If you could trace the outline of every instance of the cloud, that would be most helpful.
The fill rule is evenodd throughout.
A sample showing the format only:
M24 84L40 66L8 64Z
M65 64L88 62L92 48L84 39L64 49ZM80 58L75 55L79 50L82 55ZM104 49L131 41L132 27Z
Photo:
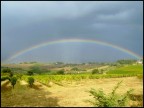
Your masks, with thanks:
M30 1L3 1L2 4L2 53L2 57L6 58L6 54L8 58L11 54L12 55L18 51L29 47L43 42L49 40L55 40L69 38L79 38L92 39L104 41L129 49L142 55L143 47L142 48L143 41L143 2L135 1L86 1L82 2L78 1L68 1L64 2L60 1L34 1L36 2Z

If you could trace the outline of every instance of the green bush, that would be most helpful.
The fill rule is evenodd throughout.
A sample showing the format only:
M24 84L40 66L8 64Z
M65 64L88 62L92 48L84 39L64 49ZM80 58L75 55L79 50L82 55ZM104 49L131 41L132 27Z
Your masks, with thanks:
M98 69L94 69L92 72L92 74L99 74L99 70Z
M8 79L8 80L11 79L7 76L2 76L1 79L1 81L4 81Z
M103 91L104 90L100 90L96 91L95 89L92 89L89 91L92 96L93 96L95 100L93 101L89 100L89 102L95 106L100 107L122 107L126 106L128 99L129 94L133 91L132 89L128 91L123 95L120 95L116 94L116 91L119 87L121 83L120 81L112 91L110 94L106 95Z
M31 75L30 76L34 74L33 71L29 70L27 73L27 75Z
M14 73L13 75L13 72L10 72L9 75L9 77L13 77Z
M75 67L70 70L77 71L79 70L77 67Z
M9 68L5 68L1 71L4 73L10 73L11 71L11 69Z
M17 76L16 74L17 78L21 79L23 75L21 74L17 74Z
M31 88L34 82L34 78L32 77L28 77L28 82L30 86Z
M4 73L8 73L10 78L11 77L13 76L13 73L10 68L5 68L1 71Z
M37 74L41 74L42 70L39 66L35 65L35 66L30 67L30 71Z
M64 70L60 70L56 73L58 74L62 74L63 75L64 74Z
M14 88L15 83L16 85L17 79L16 77L11 77L10 80L11 84L13 87Z

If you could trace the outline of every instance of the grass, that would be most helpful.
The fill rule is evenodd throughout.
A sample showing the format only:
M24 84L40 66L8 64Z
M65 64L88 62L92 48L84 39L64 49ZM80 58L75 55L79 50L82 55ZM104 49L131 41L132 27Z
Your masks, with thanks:
M59 106L58 103L58 99L53 97L47 97L45 96L50 94L50 92L46 92L34 89L27 86L22 86L18 81L14 89L10 89L6 91L1 91L1 106L4 107L9 107L11 106L16 107L25 106L29 107L38 106L36 107L41 106L45 106L50 107ZM7 89L6 87L5 89ZM4 87L3 88L4 90Z
M80 101L77 102L77 100L80 96L82 100L84 96L86 98L87 98L85 93L83 92L82 91L87 89L91 87L95 87L96 88L100 86L101 87L106 88L105 91L109 90L110 86L114 84L114 80L109 78L118 78L115 80L118 80L122 78L123 77L130 77L128 78L123 78L124 80L129 79L125 81L125 90L128 86L132 86L134 87L138 90L141 89L137 87L137 84L135 81L142 81L137 79L135 79L130 81L128 80L132 78L132 76L136 76L140 79L143 79L143 69L141 65L131 65L129 66L121 67L114 69L116 70L111 70L106 74L98 74L84 73L79 74L53 75L46 75L48 74L42 75L44 74L39 75L35 75L31 76L35 79L35 81L41 82L43 84L48 86L51 81L58 85L63 85L62 81L69 82L75 82L79 81L81 83L70 87L69 90L66 88L64 88L68 86L56 86L48 87L48 92L42 91L35 85L31 88L25 85L20 85L19 81L16 83L15 88L4 86L10 83L6 82L3 87L2 85L1 92L1 106L3 107L16 106L29 106L27 107L34 106L59 106L59 101L61 101L61 105L65 106L71 104L66 102L75 102L79 103ZM142 106L142 99L141 99L143 95L137 96L135 94L130 97L133 101L140 100L137 106ZM23 75L21 80L25 80L27 82L29 76L25 75ZM92 82L86 83L90 80L92 80ZM77 106L75 105L77 104L73 103L73 106ZM54 94L52 96L48 95L50 94ZM72 99L77 97L76 100ZM60 99L64 99L62 102ZM85 105L85 102L81 104ZM135 83L136 86L134 86L134 83ZM68 100L71 98L71 100L69 101ZM71 85L74 83L70 83ZM84 95L82 94L80 93L84 93ZM65 98L68 99L64 100ZM62 98L60 97L64 97L64 98Z
M138 98L140 98L136 95L141 95L142 87L141 89L142 84L139 82L142 82L135 77L128 77L126 78L117 78L93 79L86 79L79 81L78 80L79 84L75 83L78 81L72 80L72 83L68 84L67 83L63 86L59 86L55 84L50 87L45 87L45 89L44 90L43 85L41 86L40 87L39 83L35 83L33 87L31 89L29 86L25 85L20 85L20 83L18 81L14 89L8 89L6 92L5 90L1 91L1 106L4 107L10 107L15 106L24 107L22 106L28 107L33 106L38 107L42 106L46 107L51 106L86 106L84 107L90 106L89 104L84 102L85 99L91 99L91 98L88 93L84 92L92 88L97 89L102 88L106 94L110 92L116 83L122 80L123 80L124 83L118 92L118 93L123 94L127 90L130 88L131 88L135 89L135 93L133 94L134 98L133 101L139 104L135 104L132 106L141 106L141 101L137 101Z
M126 66L118 68L117 68L113 70L108 71L107 74L143 74L143 66L141 65L128 65L130 66Z
M96 75L88 74L77 74L75 75L34 75L33 78L37 81L42 83L46 85L48 85L49 82L52 81L56 83L58 82L60 83L62 81L80 81L84 79L95 79L110 78L114 78L129 77L135 76L138 74L130 74L132 75L126 74L105 74L107 75L99 74L101 75L94 74ZM27 81L27 80L29 76L25 75L21 78L26 81Z
M46 85L48 85L49 82L52 81L56 83L58 82L60 83L62 81L79 81L85 79L95 79L110 78L116 78L127 77L138 76L139 79L142 79L143 70L142 65L128 65L130 66L119 67L113 70L108 71L107 74L95 74L87 73L87 74L85 73L81 74L83 73L79 74L73 74L57 75L46 75L48 74L35 75L33 76L35 80L40 82ZM22 79L27 80L27 77L29 76L26 75L22 77L24 78Z
M124 94L122 95L124 96L116 94L116 91L119 87L122 81L118 83L117 84L114 88L110 94L106 95L103 90L99 89L99 90L92 89L88 92L93 96L94 100L94 101L89 100L89 102L93 104L94 106L103 107L123 107L127 105L128 101L128 97L133 90L134 89L132 89L128 91Z

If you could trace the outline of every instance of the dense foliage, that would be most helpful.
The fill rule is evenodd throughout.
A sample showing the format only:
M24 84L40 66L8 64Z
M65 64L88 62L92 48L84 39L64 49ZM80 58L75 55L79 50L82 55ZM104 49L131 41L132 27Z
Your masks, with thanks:
M16 85L17 79L16 77L13 77L11 78L10 79L11 84L13 87L14 88L15 83Z
M94 100L94 101L89 100L89 102L93 104L94 106L101 107L122 107L126 106L129 94L133 91L132 89L126 92L125 94L121 95L116 94L116 91L119 87L121 83L120 81L114 88L111 93L107 95L108 94L105 94L103 90L99 90L97 91L94 89L92 89L88 92L93 96Z
M1 81L9 80L10 78L7 76L1 76Z
M30 76L34 74L32 70L28 70L30 71L27 71L27 75L31 75Z
M10 73L11 71L11 69L9 68L5 68L1 71L4 73Z
M94 69L92 72L92 74L99 74L99 70L98 69Z
M30 86L31 88L34 82L34 78L32 77L28 77L28 82Z
M64 69L60 70L56 73L59 74L63 75L64 74L64 70L62 70Z
M130 60L118 60L117 63L124 64L131 64L136 63L136 60L128 59Z

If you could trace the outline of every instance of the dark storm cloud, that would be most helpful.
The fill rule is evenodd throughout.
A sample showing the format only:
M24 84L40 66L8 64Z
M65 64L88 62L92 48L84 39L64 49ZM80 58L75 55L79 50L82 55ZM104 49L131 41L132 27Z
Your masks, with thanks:
M2 2L2 60L12 55L16 52L23 49L30 47L30 46L38 44L47 40L63 39L68 38L75 38L96 39L115 44L131 50L141 55L142 55L143 49L142 45L143 43L143 6L143 2L138 2L134 1L128 2L121 1L117 2L108 2L104 1L104 2L99 1L93 2L94 1L88 2L73 2L75 1L67 2L19 2L12 2L6 1L8 2Z

